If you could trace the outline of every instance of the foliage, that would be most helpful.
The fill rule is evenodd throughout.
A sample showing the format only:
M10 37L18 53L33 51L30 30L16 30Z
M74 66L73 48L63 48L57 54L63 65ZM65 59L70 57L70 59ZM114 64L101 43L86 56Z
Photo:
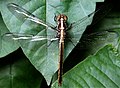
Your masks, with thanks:
M65 88L73 88L92 87L96 88L98 87L115 88L120 86L119 79L119 65L120 67L119 60L120 62L119 53L119 19L115 19L115 17L119 16L119 12L115 9L119 7L115 7L104 19L97 24L93 25L95 31L97 31L96 33L92 33L87 36L84 37L83 33L88 25L90 24L92 20L92 16L81 23L76 27L70 30L69 30L68 34L73 38L77 38L75 39L78 40L81 38L81 43L77 45L75 49L73 50L74 46L71 42L67 41L65 45L65 56L64 71L66 72L63 77L63 83L62 87ZM9 11L6 7L7 3L13 2L18 4L37 16L38 17L43 20L53 24L54 25L56 25L55 21L54 23L54 18L55 14L62 13L67 15L68 17L68 23L72 23L88 15L95 10L96 1L95 0L91 1L85 0L84 1L78 0L73 1L69 0L47 0L49 1L41 0L31 1L27 0L21 1L17 1L13 0L9 1L5 0L7 1L1 1L0 8L2 16L1 17L1 35L2 35L8 32L12 32L29 34L40 35L45 35L47 36L56 34L52 31L50 30L46 30L43 26L32 23L30 23L27 21L22 22L20 21L14 16ZM16 42L11 40L5 41L1 39L1 50L0 57L2 57L6 56L10 53L21 47L24 53L32 64L44 77L47 82L48 86L50 83L52 78L55 74L58 68L58 42L54 42L49 46L51 47L47 47L48 42L46 41L38 42L34 42L22 41ZM10 72L14 73L20 77L19 74L23 74L21 75L27 77L27 76L23 71L19 71L19 69L25 69L28 73L29 72L28 76L33 75L38 77L38 79L34 78L30 78L30 80L35 80L33 84L34 88L38 88L44 84L40 84L43 77L39 74L34 73L33 70L27 70L28 69L27 62L24 63L25 60L23 58L23 62L20 59L20 63L23 63L23 66L19 68L19 64L16 60L12 65L6 67L5 69L8 68L13 69L15 70L8 70L4 72L8 74L7 76L11 78L1 78L1 86L5 86L2 84L2 80L7 80L9 79L9 84L4 84L10 87L12 84L12 87L18 87L19 86L23 88L33 88L30 84L32 82L28 81L28 84L24 85L23 86L24 83L19 84L15 85L14 81L16 76ZM52 81L54 82L51 87L56 88L58 87L57 82ZM80 63L80 59L84 59L85 58L86 59L81 62ZM17 63L18 69L14 69L15 67ZM4 70L4 64L0 67ZM4 73L0 74L6 77ZM55 76L53 79L55 80L56 78ZM2 21L2 17L3 19L5 21ZM99 33L98 31L99 31L103 31ZM21 80L22 78L23 77L19 78ZM116 25L113 24L116 23ZM75 45L77 44L76 42ZM75 56L77 55L78 57ZM28 80L27 78L25 79Z

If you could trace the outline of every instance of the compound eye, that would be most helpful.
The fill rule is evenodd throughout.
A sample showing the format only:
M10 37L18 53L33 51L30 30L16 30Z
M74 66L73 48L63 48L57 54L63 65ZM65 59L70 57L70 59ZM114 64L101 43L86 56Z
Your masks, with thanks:
M67 16L64 16L64 20L67 21L68 17L67 19Z
M59 16L56 16L56 21L60 21L61 15L57 15Z

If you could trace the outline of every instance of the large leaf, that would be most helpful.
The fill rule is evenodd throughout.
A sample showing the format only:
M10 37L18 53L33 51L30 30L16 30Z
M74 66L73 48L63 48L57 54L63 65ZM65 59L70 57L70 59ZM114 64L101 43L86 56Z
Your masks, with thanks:
M0 16L0 57L3 57L7 55L17 49L19 48L17 47L19 47L15 41L8 41L10 42L2 40L2 35L8 32L9 32L6 26L3 21L1 14ZM13 45L14 45L14 46L13 47Z
M95 2L97 2L97 0L90 1L88 0L81 1L81 0L70 1L70 0L48 0L46 3L45 0L28 1L30 0L18 1L13 0L11 1L3 1L1 5L2 5L2 9L1 10L3 18L6 24L10 31L11 32L24 33L42 35L55 35L55 32L48 30L46 32L42 26L29 24L27 26L26 23L28 22L24 22L24 23L20 21L10 13L6 7L7 3L10 2L14 2L18 4L31 12L41 19L53 24L56 25L54 21L54 18L55 14L60 13L66 14L68 17L68 23L76 22L77 21L82 18L86 16L95 10ZM25 41L21 43L23 43L25 47L22 47L22 48L24 52L31 62L36 68L36 69L40 71L47 81L48 84L50 84L51 79L54 73L57 71L58 67L58 42L54 42L50 45L52 46L47 47L47 41L37 42L31 43L33 42L27 43ZM75 40L79 40L85 30L86 26L90 24L92 20L92 15L90 18L80 24L76 27L72 29L68 32L70 36L77 39ZM66 42L65 47L65 52L64 57L66 58L74 47L72 43L70 42ZM104 0L100 0L98 1L102 1ZM76 35L78 36L75 36Z
M29 61L23 54L20 53L22 53L21 50L19 51L17 51L5 57L0 59L0 87L3 88L40 88L41 82L43 78L43 77L34 67Z
M110 45L109 45L105 47L98 52L96 53L98 54L90 56L87 58L81 63L77 65L72 69L66 73L63 77L64 77L63 82L62 88L99 88L97 87L102 88L119 88L120 86L120 62L119 64L120 60L120 55L116 48ZM59 88L57 82L51 87L54 88Z

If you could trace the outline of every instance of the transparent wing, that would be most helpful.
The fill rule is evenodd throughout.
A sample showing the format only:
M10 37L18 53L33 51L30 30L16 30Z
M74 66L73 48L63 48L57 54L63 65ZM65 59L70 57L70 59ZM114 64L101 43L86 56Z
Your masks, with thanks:
M65 38L65 42L68 41L66 42L71 42L74 47L76 43L78 43L82 49L85 49L91 46L98 45L98 43L107 44L108 43L112 43L110 44L115 43L116 44L115 40L116 41L117 41L119 37L119 34L117 32L113 31L100 31L102 32L97 32L89 34L86 34L82 36L80 40L76 40L78 39L74 37L75 38L69 37ZM77 35L76 36L77 38Z
M117 32L113 31L100 31L102 32L98 32L92 33L88 35L83 35L79 43L80 44L79 48L84 49L92 49L90 48L95 49L97 50L97 46L98 48L107 44L111 44L115 46L119 43L118 42L119 34Z
M74 37L75 38L67 37L65 39L65 50L68 49L69 49L68 46L68 44L73 47L77 44L75 43L78 43L77 49L87 50L91 50L95 49L94 51L103 46L107 44L111 44L115 46L117 46L119 37L119 34L117 32L111 31L100 31L102 32L98 32L92 33L88 35L83 35L81 39L79 40L81 41L76 40L78 39ZM13 41L13 42L16 41L20 44L21 47L25 49L30 51L31 50L35 50L40 49L35 47L41 47L45 45L46 47L47 49L47 47L50 48L49 46L56 44L54 45L58 46L59 38L55 38L55 36L49 35L49 37L47 36L48 37L44 36L38 35L33 36L35 35L22 34L9 33L5 34L2 36L3 40L10 42ZM57 44L54 43L57 41Z
M71 25L73 29L75 27L78 25L82 24L81 27L83 24L81 23L88 19L92 16L97 13L100 15L96 17L98 18L95 18L94 20L94 24L103 18L112 8L113 7L112 4L106 4L108 5L103 5L95 11L94 11L88 15L77 21L72 23Z
M23 21L28 20L29 20L38 24L42 25L46 27L51 27L49 28L55 29L55 26L51 25L53 24L47 23L46 23L41 20L37 17L28 11L18 5L14 3L9 3L7 6L8 8L12 13L14 15L19 19Z
M10 41L14 41L12 42L17 41L20 45L20 46L24 48L28 47L28 45L32 44L33 45L37 45L39 42L39 46L43 44L43 41L45 44L47 40L48 44L48 45L53 41L59 40L60 39L53 37L55 36L48 36L34 35L23 34L13 33L7 33L3 35L2 38L4 40L9 42Z

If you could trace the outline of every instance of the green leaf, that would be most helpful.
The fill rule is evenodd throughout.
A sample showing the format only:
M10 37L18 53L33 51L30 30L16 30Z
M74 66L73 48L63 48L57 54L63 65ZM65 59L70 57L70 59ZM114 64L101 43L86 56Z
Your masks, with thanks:
M69 71L68 72L64 74L63 79L63 83L62 88L92 88L118 88L120 85L120 55L116 48L110 45L106 46L100 50L100 51L95 54L97 55L92 55L88 57L83 61L77 65ZM51 87L54 88L59 88L57 82Z
M43 77L31 64L27 58L23 57L24 55L20 53L21 51L20 52L18 51L15 52L5 57L0 59L0 87L3 88L40 88L41 82L43 78Z
M19 47L16 42L7 40L7 41L2 40L2 35L4 35L4 34L9 32L9 31L3 21L1 14L0 15L0 57L3 57L14 51L19 48ZM8 41L9 41L9 42L8 43Z
M72 1L70 0L49 0L45 2L45 0L40 0L32 1L26 0L22 1L18 1L12 0L13 1L5 2L3 1L1 5L2 5L2 9L1 10L3 18L6 24L10 31L11 32L23 33L28 34L46 35L55 35L56 33L50 30L44 30L44 27L38 25L34 25L30 24L26 25L27 22L21 22L14 16L10 13L6 7L7 3L12 2L13 2L23 7L29 11L34 14L41 19L48 22L54 24L52 25L56 25L54 19L55 14L60 13L64 14L68 16L68 23L72 23L77 21L82 18L86 16L95 10L95 7L97 0L90 1L86 0L83 1L79 0ZM31 42L23 41L19 43L23 44L21 45L24 52L36 69L40 71L46 80L48 84L49 85L51 81L52 77L57 70L58 68L58 56L59 58L58 42L53 42L48 48L47 46L49 42L45 41L37 42ZM76 38L76 40L79 40L84 32L86 27L90 24L92 20L92 15L90 18L80 24L76 27L70 30L69 30L68 34L73 38ZM74 46L71 42L67 41L66 40L64 58L65 60L67 57L74 47ZM100 0L102 1L104 0ZM75 36L76 35L78 36Z

